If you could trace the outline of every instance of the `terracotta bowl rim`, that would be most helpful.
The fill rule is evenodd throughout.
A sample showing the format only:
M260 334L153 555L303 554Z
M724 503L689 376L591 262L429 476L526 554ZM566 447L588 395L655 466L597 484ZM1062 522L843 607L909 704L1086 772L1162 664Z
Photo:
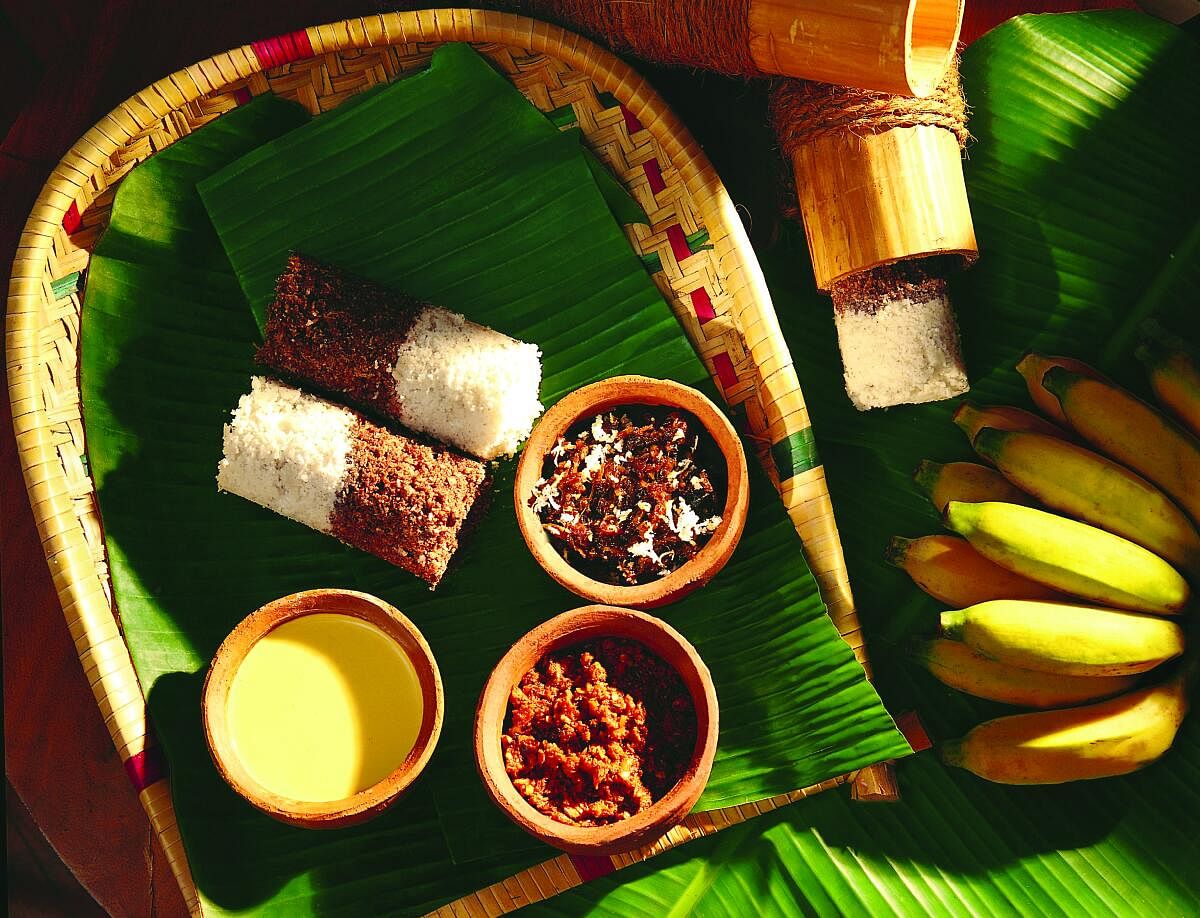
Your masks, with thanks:
M749 476L745 453L738 434L723 411L701 391L675 381L636 375L622 375L595 382L574 390L545 412L536 424L520 456L514 479L514 506L521 535L538 564L558 583L586 600L607 605L645 609L657 607L676 600L708 582L726 565L740 539L745 525L749 501ZM696 417L723 455L726 467L726 494L721 523L695 557L665 577L645 584L626 586L603 583L577 570L556 550L526 499L541 475L546 454L566 430L587 415L625 404L663 405L680 408Z
M718 743L719 705L711 674L692 644L670 624L644 612L596 604L565 611L529 631L506 652L489 676L478 701L474 727L474 744L477 770L490 798L513 822L543 842L570 853L594 855L614 855L647 844L683 821L700 797L710 776ZM499 742L513 684L548 651L612 633L618 628L620 636L639 641L665 660L669 649L692 671L688 672L670 660L688 686L697 716L697 740L689 764L673 788L641 813L611 825L599 827L571 826L554 820L537 810L518 792L504 768Z
M330 588L301 591L275 599L244 618L221 643L207 670L202 693L203 726L209 751L217 770L234 791L259 810L285 823L307 828L333 828L365 821L389 806L413 784L428 763L440 737L444 714L444 695L440 672L430 647L415 624L394 607L379 598L360 591ZM376 783L346 798L325 802L299 801L272 792L251 777L235 756L224 713L228 691L238 667L258 640L284 623L309 614L345 614L374 624L400 645L415 667L423 694L424 710L417 741L404 762Z

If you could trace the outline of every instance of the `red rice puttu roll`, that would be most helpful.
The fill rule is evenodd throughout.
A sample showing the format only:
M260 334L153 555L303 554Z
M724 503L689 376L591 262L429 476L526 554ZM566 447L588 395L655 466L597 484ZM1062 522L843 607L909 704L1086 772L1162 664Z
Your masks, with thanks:
M539 348L451 313L294 252L277 281L276 295L268 310L264 344L257 353L258 362L283 376L307 382L364 409L371 410L485 460L516 452L543 409L539 401L541 368Z
M218 489L237 495L401 567L436 587L486 500L490 483L485 464L442 447L407 438L368 420L359 413L268 378L254 376L250 393L243 395L224 429L223 455L217 474Z

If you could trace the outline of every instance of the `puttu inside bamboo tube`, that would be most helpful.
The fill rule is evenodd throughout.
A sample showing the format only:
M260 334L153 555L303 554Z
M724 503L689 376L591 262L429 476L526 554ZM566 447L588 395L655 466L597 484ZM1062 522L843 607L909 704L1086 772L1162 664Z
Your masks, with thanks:
M807 82L779 81L772 94L772 117L784 153L790 158L817 286L832 296L848 395L859 410L941 400L966 392L968 384L946 280L949 272L974 262L978 253L962 170L961 148L969 136L957 68L952 68L930 98L917 100Z
M604 41L614 49L660 63L702 67L731 75L754 77L777 74L911 96L925 96L934 91L951 62L958 39L965 0L776 0L519 0L520 11L555 21Z

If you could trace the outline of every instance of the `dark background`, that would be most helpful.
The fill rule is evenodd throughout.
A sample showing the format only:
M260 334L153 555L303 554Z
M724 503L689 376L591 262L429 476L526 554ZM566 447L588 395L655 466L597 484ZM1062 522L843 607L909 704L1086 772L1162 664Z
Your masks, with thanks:
M76 657L41 550L17 462L5 387L0 414L0 553L3 619L3 661L9 914L17 915L184 915L183 902L103 724ZM6 276L26 216L47 176L72 143L119 102L165 74L234 46L316 24L380 11L446 5L452 2L388 3L299 0L215 0L187 3L171 0L0 0L0 263ZM638 64L687 124L718 168L760 251L772 246L783 200L780 189L781 168L766 121L766 86L683 70L669 71ZM1016 13L1134 6L1126 0L969 0L962 35L966 42Z

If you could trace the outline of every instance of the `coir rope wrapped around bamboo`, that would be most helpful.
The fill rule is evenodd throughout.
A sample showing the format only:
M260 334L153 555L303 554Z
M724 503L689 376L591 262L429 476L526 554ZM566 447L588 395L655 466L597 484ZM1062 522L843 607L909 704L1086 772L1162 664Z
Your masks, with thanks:
M967 391L968 385L946 283L947 272L976 260L977 248L962 170L961 150L969 138L965 103L956 66L952 66L931 97L916 99L795 80L779 80L772 92L772 119L783 152L791 160L817 286L832 295L848 394L859 409L941 400Z
M521 11L574 27L620 51L661 63L697 66L732 75L751 77L779 74L913 96L927 96L941 80L957 42L966 0L755 0L519 0Z

